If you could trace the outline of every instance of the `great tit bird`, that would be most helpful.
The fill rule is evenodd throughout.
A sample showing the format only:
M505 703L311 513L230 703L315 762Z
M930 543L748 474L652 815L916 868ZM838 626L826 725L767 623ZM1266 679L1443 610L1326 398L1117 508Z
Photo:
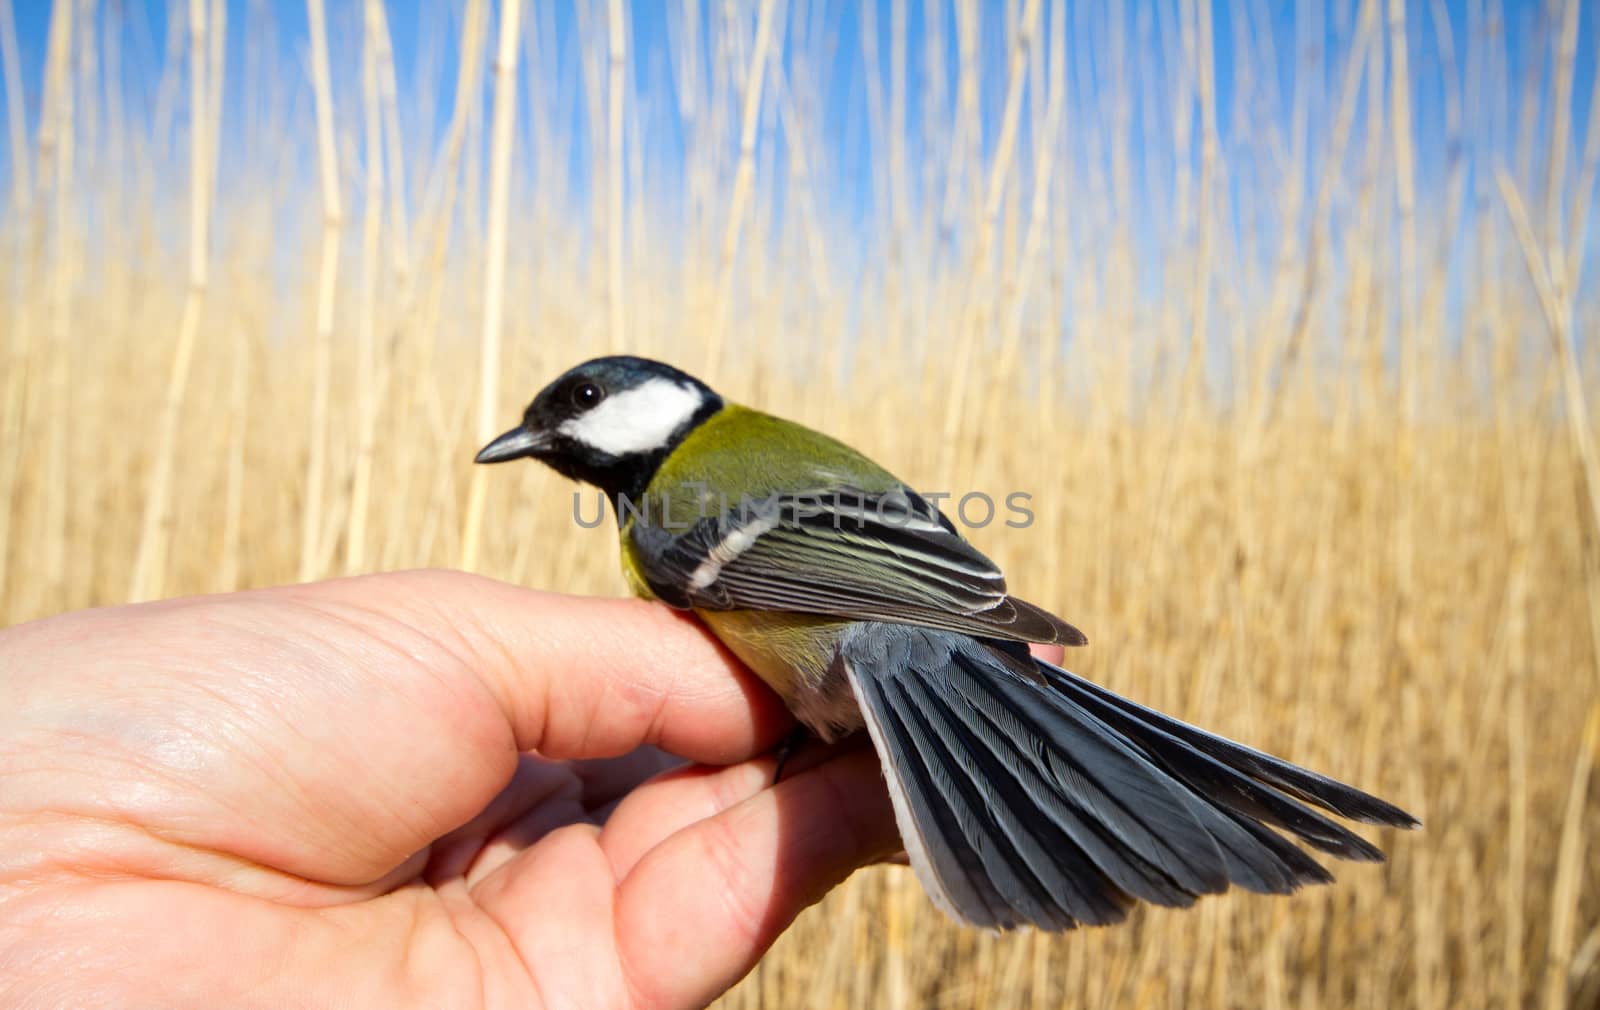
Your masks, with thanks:
M1233 885L1264 893L1286 893L1333 877L1274 827L1334 857L1381 862L1379 849L1311 807L1372 824L1412 827L1418 823L1401 809L1347 785L1165 716L1030 655L1027 643L1084 644L1084 635L1047 611L1010 595L1002 573L916 492L858 451L813 430L724 400L700 380L656 360L619 356L595 359L569 370L536 395L519 424L477 453L480 464L530 457L606 492L618 517L624 573L636 593L692 612L785 701L800 723L826 741L865 728L880 757L898 826L911 863L933 902L958 921L998 929L1028 924L1050 931L1120 921L1136 900L1181 907Z

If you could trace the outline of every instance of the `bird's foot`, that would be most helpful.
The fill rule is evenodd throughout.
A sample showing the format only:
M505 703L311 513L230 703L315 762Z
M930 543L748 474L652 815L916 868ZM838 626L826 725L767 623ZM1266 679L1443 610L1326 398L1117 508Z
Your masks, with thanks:
M791 757L806 743L815 738L811 731L802 724L797 723L793 729L779 742L775 749L776 761L773 779L773 786L780 782L784 767Z

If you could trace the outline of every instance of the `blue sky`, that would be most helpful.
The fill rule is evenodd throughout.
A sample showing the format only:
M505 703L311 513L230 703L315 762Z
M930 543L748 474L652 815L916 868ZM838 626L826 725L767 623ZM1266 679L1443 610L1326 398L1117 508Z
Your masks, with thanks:
M444 78L449 79L458 55L459 5L452 3L390 3L388 7L403 90L418 79L415 70L426 55L436 54ZM822 21L831 37L839 74L830 94L833 131L863 128L848 112L859 103L863 68L859 13L856 4L837 1L826 5ZM1220 129L1229 133L1235 49L1234 21L1241 16L1270 22L1277 40L1290 41L1294 36L1294 4L1221 2L1213 4ZM267 13L275 31L271 42L276 58L286 67L302 70L306 33L305 4L296 0L228 0L232 61L258 40L244 38L253 10ZM632 0L630 8L634 81L671 84L667 58L669 20L681 7L680 1ZM1416 109L1419 123L1438 118L1441 95L1432 5L1413 1L1408 6ZM23 78L30 123L36 126L51 5L47 0L13 0L22 55ZM159 0L126 0L111 7L123 9L130 56L159 64L167 28L168 4ZM1509 0L1503 6L1509 53L1525 69L1530 41L1544 49L1549 15L1544 4ZM982 3L986 106L997 106L1003 88L1005 4ZM555 26L555 47L569 60L576 47L577 26L573 0L537 1L524 7L525 15ZM1574 120L1581 123L1587 114L1588 82L1592 80L1597 20L1595 5L1582 4ZM924 21L921 3L908 2L908 70L914 103L923 69ZM1325 42L1332 66L1347 47L1352 10L1330 4ZM328 6L335 46L334 63L342 62L337 43L356 40L356 4L333 0ZM1458 48L1463 45L1470 2L1451 0L1443 5L1451 21ZM1297 70L1293 46L1279 45L1276 72L1285 85ZM890 0L877 0L879 31L886 35L890 24ZM1069 2L1068 31L1073 32L1082 4ZM956 40L946 11L948 51L953 64ZM344 53L352 69L357 53ZM887 71L887 45L880 59Z
M1323 97L1307 126L1313 155L1328 131L1329 108L1350 47L1355 4L1331 6L1318 30L1297 42L1296 6L1269 0L1221 0L1213 5L1218 128L1234 187L1255 185L1251 162L1260 149L1234 146L1250 126L1259 139L1261 122L1237 123L1233 98L1245 73L1280 90L1277 100L1259 100L1250 111L1286 131L1293 83L1315 82ZM831 216L851 221L882 219L873 166L884 160L881 138L871 132L860 8L849 2L785 3L785 66L806 62L827 78L820 87L818 191ZM1436 11L1445 10L1460 60L1470 37L1489 38L1507 55L1505 78L1518 88L1529 79L1548 96L1551 16L1543 3L1449 0L1439 5L1413 1L1407 7L1420 198L1437 199L1448 150L1444 136L1444 99ZM1136 228L1151 232L1171 196L1169 175L1148 166L1197 160L1198 144L1177 152L1165 123L1176 68L1169 56L1177 31L1176 4L1129 5L1125 26L1134 110L1132 188L1141 197L1127 213L1147 216ZM409 143L436 143L449 113L461 18L457 4L388 4ZM682 167L684 138L677 112L672 37L681 30L683 1L634 0L630 5L631 38L630 99L645 109L638 138L669 194ZM306 10L301 2L229 0L229 122L237 121L254 93L241 69L251 62L306 104ZM1103 89L1111 85L1103 54L1107 20L1100 7L1071 1L1066 8L1071 93L1068 158L1103 158L1105 107ZM136 117L151 116L168 32L168 5L156 0L123 0L100 15L122 37L126 103ZM584 121L586 104L580 58L581 18L574 2L526 4L546 60L545 82L557 91L547 102L569 127ZM1008 4L984 3L982 10L984 150L992 149L1004 99ZM50 5L40 0L15 0L29 130L37 129ZM329 3L336 93L341 96L343 125L352 127L359 61L359 5L333 0ZM1503 130L1489 130L1474 122L1484 109L1469 109L1467 168L1471 177L1514 162L1515 105L1502 110ZM1584 140L1600 20L1594 5L1584 3L1572 112L1574 161ZM924 58L927 24L922 4L908 3L908 122L917 123L928 73ZM582 197L589 176L585 129L566 130L569 149L519 159L523 166L565 157L575 197ZM944 9L949 95L955 91L955 30ZM1272 38L1272 60L1259 43L1241 52L1238 28ZM874 12L881 37L890 33L890 0L876 0ZM1158 51L1146 52L1138 42L1139 22L1147 20ZM786 138L770 124L764 142L781 153ZM914 134L908 152L914 161L943 151L922 151ZM1548 129L1548 101L1533 129L1537 139ZM702 2L702 26L723 4ZM13 151L0 153L0 172L9 174ZM887 74L887 44L881 46L877 71ZM604 3L592 5L590 17L603 16ZM296 134L309 143L314 134L308 126Z

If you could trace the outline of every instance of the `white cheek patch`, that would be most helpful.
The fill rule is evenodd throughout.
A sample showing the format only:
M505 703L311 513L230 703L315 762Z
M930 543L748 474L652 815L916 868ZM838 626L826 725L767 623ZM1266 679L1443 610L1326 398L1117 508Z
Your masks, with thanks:
M560 425L560 433L595 449L617 456L648 452L662 448L676 429L689 421L704 403L702 392L692 387L659 377L609 397L593 409Z

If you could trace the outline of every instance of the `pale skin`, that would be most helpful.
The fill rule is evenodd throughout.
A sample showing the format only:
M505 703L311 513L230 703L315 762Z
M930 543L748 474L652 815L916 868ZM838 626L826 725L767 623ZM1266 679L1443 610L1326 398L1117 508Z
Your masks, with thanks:
M796 915L860 866L891 856L900 847L875 754L859 742L792 760L775 785L771 749L793 724L779 701L692 619L656 604L546 594L460 573L429 570L73 613L0 631L0 1003L7 1006L688 1007L703 1005L743 976Z

